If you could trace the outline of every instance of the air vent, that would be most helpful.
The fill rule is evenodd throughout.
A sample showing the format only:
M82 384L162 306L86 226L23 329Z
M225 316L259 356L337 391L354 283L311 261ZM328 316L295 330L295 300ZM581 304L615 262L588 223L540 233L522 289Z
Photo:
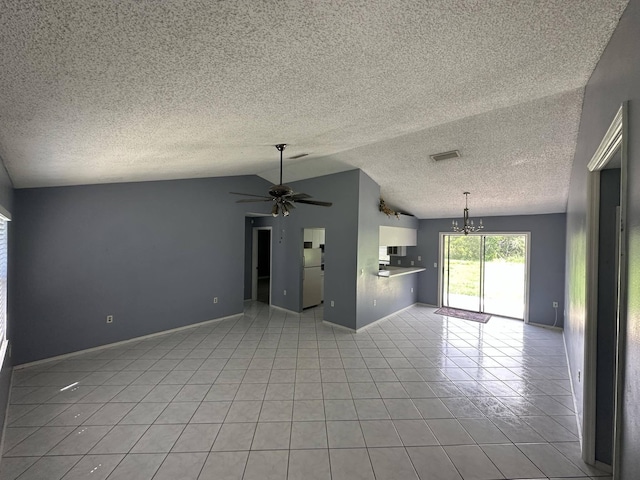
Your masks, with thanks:
M289 157L291 159L298 159L310 155L307 153L304 153Z
M450 160L448 159L459 158L461 157L459 150L452 150L454 151L450 151L431 155L430 154L430 158L435 161Z

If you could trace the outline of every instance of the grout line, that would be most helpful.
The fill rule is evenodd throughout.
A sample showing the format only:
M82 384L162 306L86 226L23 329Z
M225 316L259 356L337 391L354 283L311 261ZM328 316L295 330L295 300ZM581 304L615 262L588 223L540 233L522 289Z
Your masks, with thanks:
M176 360L162 379L156 383L151 385L151 389L144 398L160 385L172 385L161 383L167 376L174 372L187 371L185 370L175 370L186 360L200 360L195 358L189 358L189 355L193 353L199 347L212 335L216 335L220 337L215 344L208 343L206 348L211 350L211 353L207 356L184 382L175 384L180 386L177 393L173 397L174 400L188 384L189 379L198 372L204 363L209 359L224 360L220 370L215 369L218 373L212 382L206 394L198 403L200 406L214 385L238 385L231 403L232 404L237 398L238 393L243 384L243 380L251 369L250 367L254 360L265 358L273 359L271 366L267 369L272 373L274 371L273 364L277 358L296 358L294 371L303 370L298 368L298 360L301 358L317 358L318 370L320 374L320 382L318 382L322 391L322 399L325 416L324 420L325 424L325 431L328 436L326 409L324 394L324 381L322 377L322 373L323 369L321 363L322 358L334 359L340 359L342 366L342 370L347 369L344 365L344 359L349 358L358 358L364 363L364 367L371 375L371 369L364 358L383 358L388 368L396 375L396 370L402 368L402 366L393 367L391 359L396 357L387 357L381 351L379 356L373 357L362 357L362 350L366 348L374 348L378 350L390 348L397 349L401 356L397 357L402 359L408 362L413 370L420 368L433 368L442 371L442 369L447 367L440 362L434 364L432 361L433 357L430 357L425 354L424 349L436 349L439 343L443 343L444 348L450 348L454 352L458 351L461 355L456 355L449 357L459 370L468 373L465 369L471 369L477 367L465 367L458 365L454 360L458 358L468 358L474 361L475 356L470 356L465 351L465 347L457 343L450 343L450 340L454 340L458 339L464 342L468 340L461 334L470 329L457 326L455 331L447 331L446 335L440 335L428 326L427 319L425 316L416 316L412 312L408 312L409 319L398 316L389 319L388 328L383 328L383 326L376 325L372 332L356 334L342 337L345 341L342 347L340 345L341 340L336 337L337 332L333 329L327 331L323 330L321 321L316 318L312 320L303 316L294 316L290 320L286 314L283 319L278 319L276 323L281 326L270 328L276 331L279 337L277 344L260 347L266 335L271 335L269 324L270 325L274 316L271 312L267 318L261 318L259 312L252 317L245 319L246 315L232 323L225 324L224 327L220 324L212 328L202 331L202 327L194 329L192 333L185 336L180 336L168 342L169 339L151 344L151 345L142 341L133 346L139 345L144 348L134 348L129 350L135 351L138 350L137 357L132 359L126 358L131 361L127 363L118 363L118 358L102 357L99 354L89 359L98 362L102 360L101 368L112 363L119 368L110 378L120 373L131 372L138 372L138 370L126 370L132 365L137 363L143 359L144 355L149 353L160 347L167 347L159 349L163 352L162 357L148 360L154 360L150 367L144 370L139 371L139 375L128 381L119 392L121 392L131 386L141 386L146 384L137 384L134 382L148 372L161 372L164 370L149 370L155 365L163 360ZM239 369L245 372L239 384L217 384L215 383L228 364L234 357L235 353L243 353L243 351L251 352L251 356L246 368ZM415 367L410 359L414 357L407 357L404 348L417 349L432 365L432 367ZM315 342L318 357L299 357L300 349L300 342L312 341ZM461 390L458 396L469 399L478 397L483 398L492 398L501 403L499 398L490 391L488 391L488 395L481 395L482 392ZM320 355L324 349L320 347L320 342L330 341L335 343L335 347L326 347L331 350L336 350L335 355L324 357ZM425 384L429 386L434 383L450 384L457 387L457 382L461 382L461 380L452 380L446 377L430 382L423 379ZM285 349L291 349L296 351L296 357L278 357L277 353L280 348ZM228 357L221 359L213 356L213 352L219 348L222 350L227 349L232 350ZM260 349L271 349L275 350L273 357L256 357ZM431 342L431 346L424 346L425 336L427 335L426 330L434 332L435 340ZM166 358L174 350L185 350L189 352L178 358ZM380 396L376 398L381 400L388 415L389 412L378 388L378 384L372 376L371 380ZM508 348L504 341L486 344L492 348ZM348 350L357 350L359 357L343 357L342 354ZM293 383L294 389L294 397L292 401L292 409L290 426L292 426L293 420L293 409L295 398L296 378ZM538 369L553 368L540 365L529 366L529 370L534 371ZM55 366L62 363L57 361L52 367L43 371L44 372L56 373ZM472 381L478 386L482 386L482 380L472 376L470 381ZM534 379L540 381L548 380L554 383L561 381L562 379L555 380L546 378L543 374L543 379ZM263 395L258 416L258 423L265 399L265 395ZM456 398L456 396L452 397L443 397L437 396L433 398L438 400L445 405L442 398ZM405 392L405 383L396 377L396 381L400 384ZM417 329L411 326L411 322L417 322L421 329ZM94 369L92 373L85 373L86 377L94 372L109 371L107 370ZM286 344L280 344L284 335L292 339L286 339ZM513 411L515 418L527 417L527 415L519 415ZM351 402L355 410L355 399L351 393ZM161 416L171 402L169 402L163 411L157 416L156 420ZM222 428L230 410L225 415L220 428ZM555 423L564 429L565 427L558 422L551 416ZM142 399L136 402L136 406L145 403ZM346 384L351 391L350 386L353 382L349 382L347 378ZM415 407L412 396L408 395L408 398ZM291 449L291 431L290 429L289 452ZM512 369L517 367L512 366L510 367L501 367L507 370ZM514 392L514 396L526 398L516 392ZM297 339L295 345L291 344L294 336ZM75 404L80 404L83 397L75 401ZM191 423L187 422L181 433ZM362 346L364 341L372 345ZM116 427L112 426L105 436ZM553 398L552 395L544 394L548 398ZM189 420L190 421L197 410L197 407ZM491 419L483 413L483 418ZM460 419L454 415L454 420L458 421ZM358 420L362 434L361 422L358 418ZM508 386L503 380L497 379L499 381ZM103 406L112 402L109 399ZM298 323L297 327L293 327L293 323ZM404 446L406 455L409 455L405 446ZM510 356L505 354L505 358L511 358ZM244 358L242 355L236 358L238 359ZM394 428L397 435L397 430L394 423ZM74 426L74 431L80 427ZM256 432L254 429L254 436L252 443L255 437ZM224 343L226 341L230 342L228 345ZM520 363L521 367L527 365ZM551 442L545 442L545 444L551 444ZM327 451L330 447L327 443ZM532 386L537 383L531 382ZM100 387L95 385L94 389ZM47 405L45 402L40 405ZM473 439L476 445L478 442ZM524 345L520 345L521 350ZM534 354L531 358L536 358ZM86 396L92 392L87 392ZM508 405L503 405L508 409ZM62 411L57 415L62 415ZM423 417L428 429L428 425ZM480 369L485 367L478 366ZM177 437L176 442L180 439ZM242 342L246 342L245 346ZM514 444L510 440L510 444ZM218 430L217 437L220 430Z

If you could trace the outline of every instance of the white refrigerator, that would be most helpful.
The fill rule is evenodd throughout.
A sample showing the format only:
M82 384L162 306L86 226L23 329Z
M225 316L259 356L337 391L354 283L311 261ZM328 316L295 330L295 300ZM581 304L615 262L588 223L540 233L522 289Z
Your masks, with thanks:
M303 248L304 255L303 258L303 308L319 305L322 301L322 271L321 267L322 257L322 252L320 248Z

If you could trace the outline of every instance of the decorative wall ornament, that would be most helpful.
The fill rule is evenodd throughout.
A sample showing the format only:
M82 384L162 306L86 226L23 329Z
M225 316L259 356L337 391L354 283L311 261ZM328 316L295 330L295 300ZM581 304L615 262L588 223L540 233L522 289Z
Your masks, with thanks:
M393 215L398 219L400 218L400 212L395 211L388 207L382 197L380 197L379 207L379 211L380 211L384 213L389 217Z

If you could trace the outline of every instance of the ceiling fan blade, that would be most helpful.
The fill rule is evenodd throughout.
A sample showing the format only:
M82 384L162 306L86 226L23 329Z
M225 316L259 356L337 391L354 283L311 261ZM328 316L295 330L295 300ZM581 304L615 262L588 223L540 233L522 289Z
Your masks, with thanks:
M312 205L328 207L332 206L332 202L327 202L312 200L306 200L302 199L304 200L298 200L297 203L308 204Z
M245 199L237 200L236 203L244 203L263 202L270 202L274 200L270 198L265 198L267 199Z
M307 194L303 193L295 193L291 195L286 198L293 201L299 201L303 199L307 199L312 197L311 196Z
M263 198L271 200L271 197L267 197L263 195L258 195L245 193L233 192L228 192L231 194L239 195L256 197Z

